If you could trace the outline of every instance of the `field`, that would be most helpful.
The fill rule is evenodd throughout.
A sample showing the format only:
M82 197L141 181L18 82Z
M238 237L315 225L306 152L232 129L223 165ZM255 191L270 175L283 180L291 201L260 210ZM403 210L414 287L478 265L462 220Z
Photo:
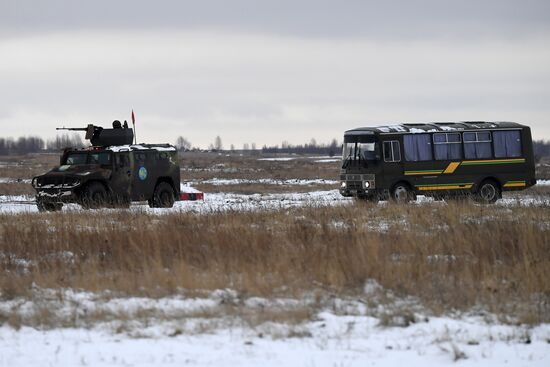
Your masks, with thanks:
M182 158L182 182L206 193L204 202L180 202L172 209L151 209L141 203L126 209L81 210L77 205L66 206L61 213L38 213L33 203L29 179L56 164L57 156L0 157L0 350L0 365L66 364L71 365L142 365L165 364L218 365L307 365L314 366L393 365L406 358L410 365L452 364L545 365L550 364L550 167L544 160L538 167L539 185L523 192L508 194L494 206L477 205L469 200L437 201L422 197L410 205L374 204L341 197L336 190L339 165L337 158L289 156L279 157L202 153L190 153Z

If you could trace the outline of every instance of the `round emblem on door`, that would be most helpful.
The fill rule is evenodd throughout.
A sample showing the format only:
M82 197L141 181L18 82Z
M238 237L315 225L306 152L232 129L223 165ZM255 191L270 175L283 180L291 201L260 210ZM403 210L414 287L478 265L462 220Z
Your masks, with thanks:
M148 174L148 172L146 168L142 166L143 167L140 167L138 171L138 175L139 179L143 181L144 180L147 178Z

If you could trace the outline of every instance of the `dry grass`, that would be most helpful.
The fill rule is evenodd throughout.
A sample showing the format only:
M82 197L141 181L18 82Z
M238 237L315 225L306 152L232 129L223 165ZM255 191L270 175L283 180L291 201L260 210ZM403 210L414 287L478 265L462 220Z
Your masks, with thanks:
M362 294L362 287L367 279L374 279L397 294L416 296L436 313L481 306L502 315L533 323L550 322L550 210L546 207L486 207L460 203L400 206L395 205L377 206L361 203L346 207L293 209L265 213L243 212L216 213L207 215L177 214L157 216L119 211L89 213L67 212L51 214L0 215L0 288L3 299L26 295L32 284L47 288L69 287L97 291L109 289L129 294L160 296L176 293L178 289L209 289L232 288L244 294L270 296L283 294L294 295L313 290Z

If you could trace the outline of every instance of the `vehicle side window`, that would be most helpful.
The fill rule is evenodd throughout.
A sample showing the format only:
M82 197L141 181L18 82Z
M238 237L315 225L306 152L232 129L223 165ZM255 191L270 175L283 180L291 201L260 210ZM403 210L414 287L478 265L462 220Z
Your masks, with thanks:
M89 163L94 164L106 165L110 165L111 163L111 154L107 152L102 152L98 153L91 153L89 156Z
M128 153L121 153L116 155L116 163L118 167L128 167L130 164Z
M82 153L78 154L70 154L67 158L65 163L63 164L69 165L84 164L86 163L87 155L88 154Z
M433 159L431 138L431 134L411 134L403 136L404 141L405 161L428 161Z
M466 132L463 134L464 150L464 154L466 159L481 159L492 158L492 141L490 132Z
M168 153L164 152L161 152L157 153L157 159L160 160L167 160L168 158Z
M522 156L522 145L520 131L493 131L493 138L495 157L498 158L503 158L518 157Z
M383 148L384 152L384 161L387 162L399 162L401 161L401 157L400 146L398 141L386 141Z
M145 163L146 157L145 153L136 153L134 154L136 161L140 164L141 164Z
M462 159L462 150L460 133L438 133L433 135L435 156L435 160L449 160Z

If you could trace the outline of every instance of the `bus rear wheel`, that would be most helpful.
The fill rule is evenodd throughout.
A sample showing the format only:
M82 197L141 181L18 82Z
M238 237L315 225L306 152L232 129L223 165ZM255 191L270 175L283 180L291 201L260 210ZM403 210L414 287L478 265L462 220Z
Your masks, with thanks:
M474 196L475 200L480 203L486 204L490 204L494 203L499 199L501 194L500 187L497 183L492 180L486 180L481 183L477 191Z
M411 190L410 186L405 183L397 183L393 188L391 192L391 200L397 203L408 203L408 202L416 200L416 196L414 192Z

